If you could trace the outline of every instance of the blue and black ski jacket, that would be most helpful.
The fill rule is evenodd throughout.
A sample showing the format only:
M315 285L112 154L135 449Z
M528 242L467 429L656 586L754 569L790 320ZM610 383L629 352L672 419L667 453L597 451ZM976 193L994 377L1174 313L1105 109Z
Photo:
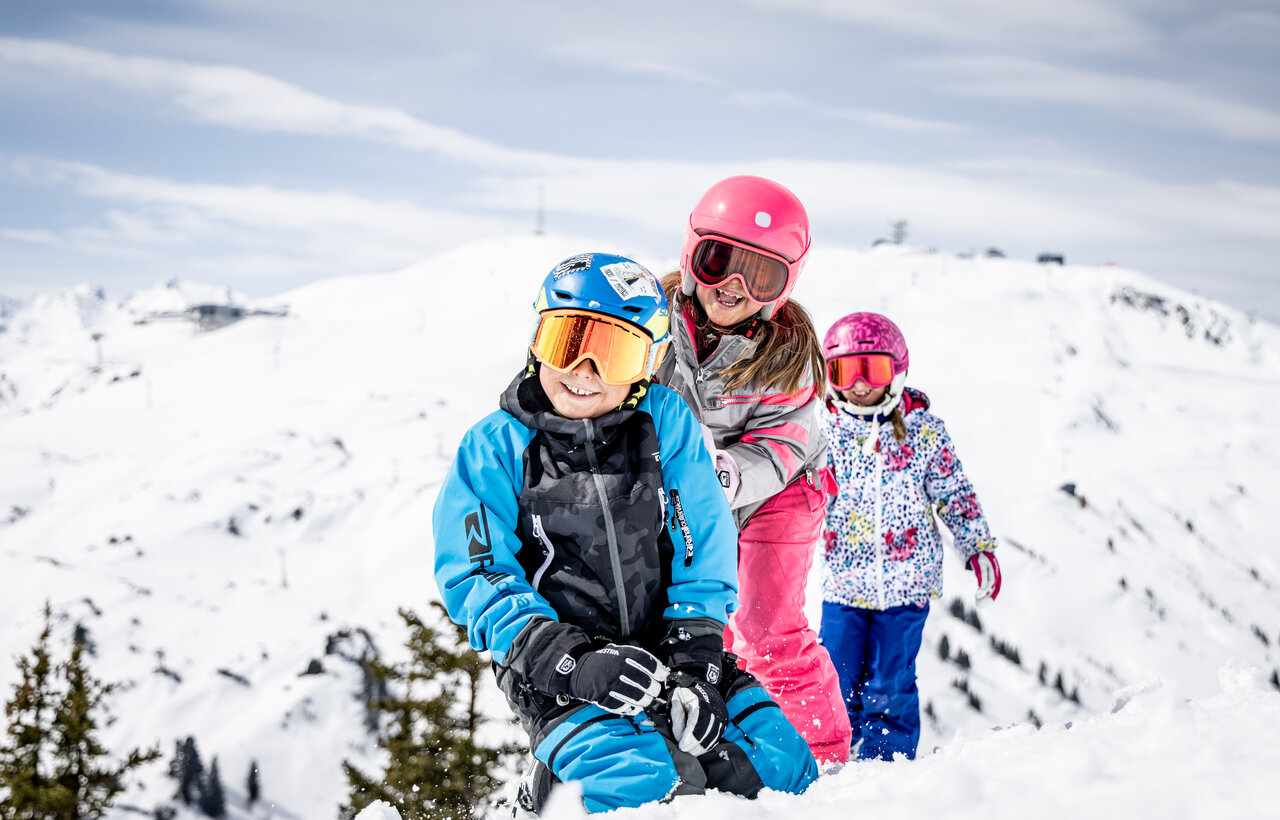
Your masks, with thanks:
M643 646L673 667L720 662L720 634L737 602L737 530L693 414L679 395L658 385L639 384L623 406L595 419L569 420L556 414L536 378L536 364L517 377L502 395L499 409L465 434L434 508L435 577L450 617L465 627L473 648L491 651L501 687L534 739L567 704L547 694L558 662L566 655L611 642Z

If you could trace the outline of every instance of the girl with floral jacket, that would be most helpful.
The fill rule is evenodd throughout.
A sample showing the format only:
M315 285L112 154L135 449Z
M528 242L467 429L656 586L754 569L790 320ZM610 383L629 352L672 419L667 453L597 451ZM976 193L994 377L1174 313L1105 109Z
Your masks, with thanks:
M826 476L832 495L827 505L825 546L822 567L823 597L821 637L834 662L851 722L856 757L891 760L896 752L914 759L921 731L915 665L930 600L942 595L943 541L934 519L940 518L953 535L954 547L977 575L979 605L997 597L1001 580L990 529L942 420L931 412L925 394L904 386L909 360L905 339L893 321L874 313L855 313L838 320L826 335L823 346L831 389L823 424L829 444Z

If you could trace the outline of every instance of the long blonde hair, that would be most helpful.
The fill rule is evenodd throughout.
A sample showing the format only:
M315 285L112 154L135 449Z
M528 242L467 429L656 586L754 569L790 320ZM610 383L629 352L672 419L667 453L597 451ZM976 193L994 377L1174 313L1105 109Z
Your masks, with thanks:
M762 321L754 354L729 366L723 372L728 390L735 390L753 384L791 394L800 389L807 375L811 376L816 394L821 397L826 391L826 371L817 332L807 311L795 300L789 300L776 310L770 320ZM681 272L677 270L664 276L661 281L671 307L673 323L680 321L681 306L687 302L692 308L698 330L715 329L695 295L686 299L680 292Z

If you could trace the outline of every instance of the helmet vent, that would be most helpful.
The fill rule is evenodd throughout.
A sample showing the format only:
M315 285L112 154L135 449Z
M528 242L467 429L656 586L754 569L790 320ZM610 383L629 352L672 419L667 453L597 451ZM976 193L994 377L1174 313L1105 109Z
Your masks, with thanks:
M552 290L553 294L558 298L564 300L570 300L574 297L571 293L564 291L556 290Z
M643 311L643 307L632 305L623 305L622 308L623 310L634 313L639 313Z
M761 228L768 228L771 226L772 218L770 214L764 211L756 212L755 219L755 224Z

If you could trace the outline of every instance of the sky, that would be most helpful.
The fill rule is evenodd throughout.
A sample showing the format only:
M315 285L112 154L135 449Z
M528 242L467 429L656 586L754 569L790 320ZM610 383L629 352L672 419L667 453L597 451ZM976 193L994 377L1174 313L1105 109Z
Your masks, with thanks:
M501 1L479 4L375 0L361 4L296 0L7 1L0 5L0 294L15 296L85 281L118 298L151 284L184 277L264 298L315 279L353 273L396 270L468 241L548 230L603 239L615 248L673 261L689 210L709 184L738 172L766 175L793 189L809 207L816 248L865 248L904 221L908 244L951 254L1064 255L1068 264L1125 266L1280 322L1280 9L1266 0L1076 0L924 0L906 5L864 0L718 0L635 4Z
M207 333L180 319L155 319L226 295L210 285L153 286L117 303L88 288L49 292L0 312L0 698L10 699L18 657L33 646L46 601L54 611L54 653L61 659L78 626L93 643L92 673L116 685L101 738L112 753L156 745L165 758L139 772L107 820L137 819L175 792L164 772L176 740L193 737L206 764L217 758L233 820L326 820L347 796L343 760L374 773L383 761L365 728L358 657L371 647L389 662L404 656L399 606L425 614L438 593L432 576L434 499L464 432L497 408L498 395L525 363L532 294L553 264L604 241L546 233L464 243L399 271L328 278L279 294L287 316L255 316ZM871 817L1012 820L1034 817L1274 818L1280 725L1280 561L1274 511L1280 464L1273 408L1280 399L1280 328L1122 268L1065 270L1020 259L967 260L887 246L820 252L796 292L822 329L855 305L893 317L910 345L908 385L924 391L947 428L997 540L1003 581L998 600L977 611L973 576L950 546L944 551L944 595L931 606L916 669L925 716L917 761L849 766L799 799L776 795L749 805L718 794L635 811L636 820ZM481 700L494 732L519 733L490 675ZM245 810L246 774L257 761L265 804ZM845 291L844 270L885 272L854 296ZM821 600L818 571L811 574L805 611L816 623ZM461 302L483 292L484 328ZM572 802L548 817L577 817Z

